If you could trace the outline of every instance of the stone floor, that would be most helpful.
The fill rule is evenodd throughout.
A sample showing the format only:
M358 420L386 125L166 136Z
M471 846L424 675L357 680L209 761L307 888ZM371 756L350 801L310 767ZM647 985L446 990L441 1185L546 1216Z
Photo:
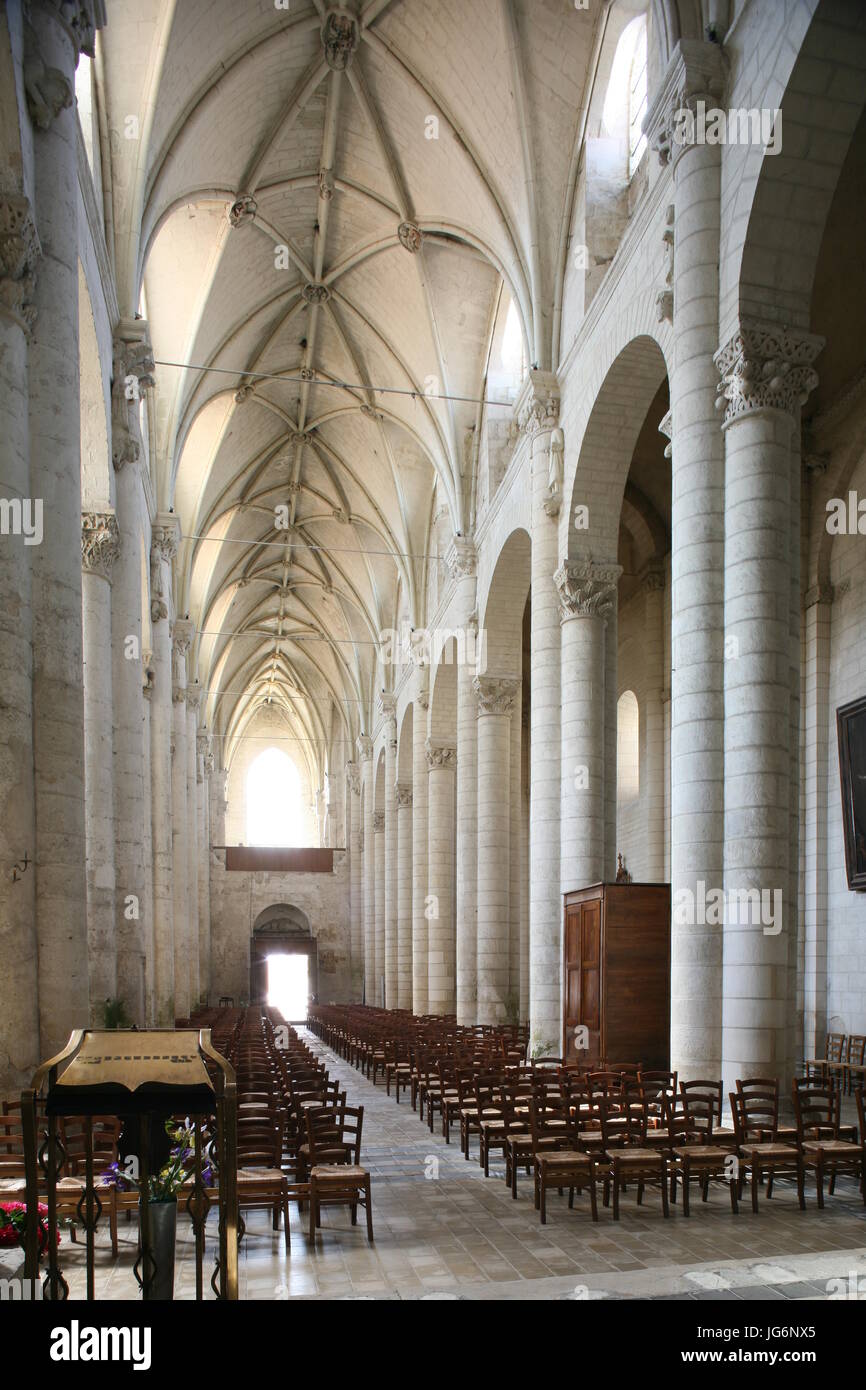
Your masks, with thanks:
M746 1201L734 1217L725 1189L715 1187L706 1206L694 1199L689 1220L678 1211L664 1221L656 1192L648 1191L641 1209L630 1192L624 1197L619 1224L601 1206L599 1224L590 1222L587 1200L577 1197L572 1212L556 1193L549 1194L547 1226L541 1226L533 1206L531 1180L522 1175L516 1203L502 1179L503 1165L495 1161L486 1181L475 1159L464 1161L455 1134L450 1145L420 1122L404 1093L399 1104L308 1034L308 1042L344 1082L350 1103L365 1106L362 1159L372 1176L375 1243L368 1246L362 1214L357 1228L350 1227L348 1208L325 1209L315 1250L308 1245L305 1222L292 1208L291 1253L286 1256L282 1233L271 1232L267 1213L250 1213L240 1259L241 1298L264 1300L323 1297L333 1299L584 1299L635 1298L711 1300L866 1298L866 1210L852 1180L843 1180L822 1213L817 1210L812 1184L807 1185L808 1211L800 1213L792 1185L779 1184L756 1218ZM121 1253L116 1261L101 1243L96 1291L101 1300L138 1297L130 1269L134 1256L134 1226L121 1221ZM188 1232L179 1234L178 1298L194 1296L194 1269ZM83 1293L83 1251L63 1236L64 1268L74 1298Z

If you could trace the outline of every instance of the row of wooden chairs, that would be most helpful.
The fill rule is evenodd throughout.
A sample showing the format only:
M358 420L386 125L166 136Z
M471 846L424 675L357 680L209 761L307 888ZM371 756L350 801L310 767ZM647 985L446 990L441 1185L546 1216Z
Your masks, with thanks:
M866 1084L866 1035L848 1035L841 1033L828 1033L825 1038L824 1057L807 1059L804 1064L806 1076L816 1075L825 1080L832 1079L841 1085L845 1094L852 1095L856 1087Z

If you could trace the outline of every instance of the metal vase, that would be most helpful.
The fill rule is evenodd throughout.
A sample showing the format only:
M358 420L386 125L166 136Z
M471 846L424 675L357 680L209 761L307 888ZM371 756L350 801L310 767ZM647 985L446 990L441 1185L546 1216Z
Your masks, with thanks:
M177 1202L173 1199L165 1201L148 1201L151 1252L154 1265L147 1266L153 1271L148 1286L143 1284L142 1297L148 1301L172 1301L174 1296L175 1245L177 1222Z

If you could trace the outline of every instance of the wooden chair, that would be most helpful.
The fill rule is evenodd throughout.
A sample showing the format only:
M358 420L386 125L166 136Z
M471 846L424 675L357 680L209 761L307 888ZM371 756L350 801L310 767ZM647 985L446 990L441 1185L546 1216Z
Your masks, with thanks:
M760 1184L765 1173L770 1180L778 1173L796 1179L800 1209L805 1211L804 1178L803 1160L798 1145L781 1142L778 1133L778 1089L761 1092L749 1090L730 1093L730 1099L738 1154L740 1158L740 1174L738 1194L741 1199L747 1170L751 1172L751 1188L752 1210L757 1215L759 1210L758 1199ZM767 1198L772 1196L772 1182L768 1181Z
M682 1181L682 1210L685 1217L690 1217L690 1184L694 1178L701 1183L702 1202L707 1202L711 1180L728 1184L732 1211L738 1213L739 1159L735 1138L714 1141L715 1097L709 1093L695 1093L684 1102L683 1117L684 1143L682 1133L678 1134L675 1116L669 1112L671 1176L671 1199L675 1200L677 1177Z
M824 1176L830 1176L830 1195L834 1193L837 1174L846 1174L860 1179L860 1187L866 1203L866 1190L864 1186L864 1145L839 1138L840 1089L830 1084L824 1087L794 1088L794 1103L797 1122L798 1142L802 1166L815 1170L817 1203L820 1210L824 1207Z
M828 1032L825 1037L824 1057L818 1058L806 1059L805 1064L806 1075L818 1074L823 1080L831 1077L837 1081L841 1081L843 1074L843 1065L846 1059L847 1045L847 1038L845 1034Z
M628 1182L637 1182L637 1204L641 1204L646 1183L659 1183L664 1217L669 1217L667 1156L664 1150L646 1145L648 1119L647 1102L635 1094L629 1096L627 1104L618 1104L615 1098L599 1095L594 1100L600 1121L602 1136L602 1153L599 1161L604 1164L604 1206L609 1204L612 1186L612 1218L618 1221L620 1213L619 1197Z
M546 1195L548 1187L555 1187L560 1193L568 1187L568 1208L573 1209L575 1191L589 1190L592 1220L598 1222L597 1196L595 1164L589 1153L578 1147L578 1120L571 1114L568 1100L562 1097L550 1098L541 1103L534 1096L530 1102L530 1129L533 1159L535 1206L540 1213L540 1224L546 1224Z
M321 1207L327 1205L349 1205L351 1209L351 1225L357 1225L357 1209L360 1204L365 1209L368 1241L373 1242L371 1190L370 1175L364 1168L356 1165L315 1166L310 1172L309 1180L310 1215L309 1236L311 1242L315 1241L316 1230L320 1225Z
M266 1209L272 1212L274 1230L278 1230L280 1213L283 1217L285 1246L288 1252L290 1245L289 1201L288 1180L282 1168L282 1145L279 1127L266 1126L261 1132L238 1135L238 1161L237 1186L239 1212L255 1209ZM244 1224L241 1216L242 1236Z
M852 1095L858 1087L862 1087L866 1078L866 1035L850 1035L847 1042L846 1057L845 1082L848 1095Z
M687 1082L680 1082L680 1093L687 1108L690 1101L705 1097L711 1100L713 1108L712 1138L722 1137L727 1140L736 1137L734 1128L722 1126L723 1092L723 1084L721 1080L703 1079L695 1079Z

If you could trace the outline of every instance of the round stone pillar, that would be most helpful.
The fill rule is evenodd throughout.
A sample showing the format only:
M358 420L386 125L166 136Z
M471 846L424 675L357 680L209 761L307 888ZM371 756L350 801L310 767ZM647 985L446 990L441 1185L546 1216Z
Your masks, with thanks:
M560 633L558 597L553 577L558 565L558 529L555 519L558 508L550 492L549 460L551 431L559 426L559 391L554 375L531 369L516 407L518 425L529 437L531 453L531 512L530 757L530 1021L533 1047L554 1042L561 1033L560 776Z
M117 923L112 735L113 731L111 587L111 572L120 547L117 519L113 512L84 512L81 518L83 666L85 758L85 824L87 855L87 916L90 992L90 1021L100 1027L104 1002L117 996Z
M457 690L456 843L455 883L456 887L456 1014L458 1023L472 1024L477 1020L477 842L476 771L477 707L473 684L477 669L478 630L475 612L477 562L474 542L467 537L455 536L446 555L446 565L457 590L450 610L456 630Z
M412 1010L412 908L413 874L412 854L413 848L413 797L412 786L398 783L395 788L397 829L397 1007L402 1010Z
M153 980L153 864L148 709L143 672L151 657L144 650L145 631L150 629L149 614L142 612L143 531L148 522L140 472L142 451L137 402L153 381L154 364L145 321L122 319L114 338L111 424L116 513L123 542L112 572L111 595L114 764L115 865L117 882L117 992L138 1028L151 1020Z
M353 999L361 999L363 972L363 887L360 842L360 773L357 763L351 761L346 763L348 840L349 858L351 971Z
M425 686L416 694L413 713L413 790L412 823L413 866L412 897L412 1010L415 1015L427 1014L428 1008L428 829L428 770L426 750L429 696Z
M199 958L199 856L200 828L198 811L197 761L198 716L202 695L196 683L187 687L186 698L187 803L188 819L187 849L188 853L188 938L190 1009L195 1009L200 1002L201 992Z
M673 353L670 380L672 456L671 662L671 885L673 909L671 943L671 1064L684 1079L719 1076L721 1052L721 926L678 912L677 904L699 901L701 892L722 883L724 792L724 454L715 408L716 380L712 362L718 339L721 147L717 144L690 144L674 139L685 123L676 115L703 99L710 108L721 104L725 90L721 46L699 40L678 43L645 124L664 164L673 163L673 201L668 210L668 286L659 292L660 316L673 318Z
M210 751L210 736L204 728L198 732L196 745L197 757L198 832L199 971L200 998L207 1001L210 996L210 938L211 932L210 909L210 810L209 777L213 767L213 757Z
M773 1076L786 1080L789 1000L788 952L796 952L797 924L795 905L791 903L790 805L800 788L791 788L790 710L792 662L790 624L792 507L799 504L799 485L792 486L793 462L799 467L799 450L792 452L792 432L799 427L800 408L818 380L811 365L825 341L809 334L746 321L716 358L723 385L726 482L725 625L725 764L726 776L724 882L723 1027L722 1076L728 1090L738 1077Z
M645 779L644 803L647 811L645 823L646 865L643 877L649 882L663 882L665 878L665 821L667 801L665 786L665 719L664 704L665 682L664 659L664 572L661 566L650 566L643 576L645 612L645 674L644 751L642 771Z
M0 1093L15 1093L28 1083L42 1056L39 1037L38 968L35 911L35 829L32 714L31 554L37 537L35 504L29 482L28 376L28 338L34 319L35 278L40 251L30 203L23 197L0 192L0 419L0 489L18 523L0 543L0 707L3 711L3 753L0 762L0 796L3 806L15 810L0 819L0 857L8 870L0 876L0 957L4 961L0 991Z
M428 1012L435 1015L455 1014L456 1006L456 949L454 919L455 878L454 845L455 789L457 755L456 744L428 738L426 745L428 796L428 960Z
M564 893L596 883L605 877L606 813L606 658L605 621L615 606L620 566L585 562L561 567L555 577L561 605L561 648L563 703L561 731L562 787L561 807L562 863L560 890Z
M172 754L171 777L174 934L175 986L175 1017L188 1017L191 1005L191 962L190 917L188 771L189 767L186 700L187 688L187 656L194 632L194 625L188 618L175 620L172 635L173 657L173 683Z
M375 979L375 919L374 882L375 870L374 861L372 743L368 735L363 734L358 737L358 756L361 766L361 781L363 796L363 822L359 831L362 863L363 897L364 983L363 998L365 1003L373 1005L377 999Z
M32 552L33 746L36 808L35 879L39 977L40 1048L44 1057L60 1050L73 1028L86 1026L89 1020L82 606L78 258L78 126L74 103L74 75L82 45L92 52L94 5L34 0L25 27L24 84L31 121L35 218L43 253L34 298L37 314L32 332L29 357L30 496L44 513L44 531Z
M477 1022L484 1024L500 1024L507 1018L510 977L510 781L511 759L510 753L511 717L519 684L518 677L479 676L473 681L478 704L477 727L477 893L478 915L477 950Z
M374 916L374 993L371 1001L379 1007L384 1007L385 929L385 812L374 810L373 815Z
M397 1007L398 947L398 917L397 812L395 792L396 776L396 753L397 749L395 699L392 694L383 692L380 698L380 706L385 722L384 736L385 744L384 867L384 944L383 963L384 985L384 1007L391 1009Z
M176 1015L175 996L172 802L172 691L173 683L172 642L168 617L171 586L171 562L177 551L179 524L174 514L160 513L152 529L151 559L152 689L150 698L152 835L153 861L154 1019L157 1026L172 1027Z

